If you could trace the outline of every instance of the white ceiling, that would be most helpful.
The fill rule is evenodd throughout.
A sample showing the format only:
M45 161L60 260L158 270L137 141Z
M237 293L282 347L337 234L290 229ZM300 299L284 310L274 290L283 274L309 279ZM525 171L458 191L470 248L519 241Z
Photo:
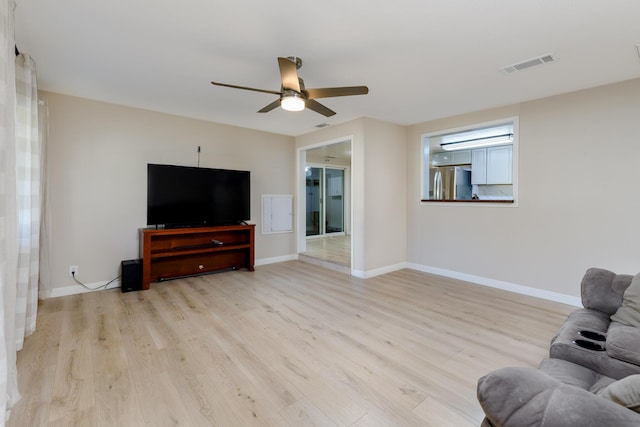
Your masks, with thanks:
M16 0L15 31L17 47L37 61L39 87L45 90L287 135L310 133L320 123L336 124L364 116L404 125L640 77L640 58L634 44L640 43L640 0L393 0L328 0L311 2L291 0L204 1L132 0L89 1L85 0ZM280 56L299 56L305 61L299 72L307 87L368 85L369 95L320 100L338 113L330 119L308 110L296 113L277 109L263 115L255 112L277 98L273 95L212 86L210 80L271 90L280 90L280 78L276 58ZM500 68L551 52L557 58L556 62L512 74L503 73Z
M323 164L326 166L338 165L347 166L351 164L351 141L344 141L346 142L341 142L306 150L306 163Z

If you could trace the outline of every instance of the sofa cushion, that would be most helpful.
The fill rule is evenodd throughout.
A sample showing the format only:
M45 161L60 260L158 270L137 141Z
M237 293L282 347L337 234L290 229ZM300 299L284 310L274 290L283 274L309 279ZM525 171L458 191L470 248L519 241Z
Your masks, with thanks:
M614 382L596 393L599 396L612 401L636 412L640 412L640 374L632 375Z
M630 283L633 276L627 275L616 274L608 270L597 268L589 268L583 277L581 284L581 297L582 303L585 308L597 310L610 315L614 314L622 304L623 294Z
M559 359L552 359L546 358L540 364L538 369L553 378L565 384L574 386L590 392L594 393L606 387L616 380L598 373L592 370L574 363Z
M630 284L623 293L623 299L622 304L611 317L611 320L622 323L629 326L640 327L640 273L634 276Z
M490 373L478 380L477 394L478 400L489 420L496 426L506 426L508 420L514 424L528 425L523 420L530 419L530 425L534 425L544 418L544 414L549 400L554 391L561 383L554 379L532 368L517 368L507 367Z
M629 326L615 321L610 324L607 336L606 347L608 355L616 359L637 365L640 365L640 328Z

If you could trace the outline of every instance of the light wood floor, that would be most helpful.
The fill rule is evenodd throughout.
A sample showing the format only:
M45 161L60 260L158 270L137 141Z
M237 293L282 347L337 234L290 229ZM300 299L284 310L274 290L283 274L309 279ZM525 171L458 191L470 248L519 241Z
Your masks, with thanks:
M18 356L19 384L23 397L12 412L8 426L454 426L478 426L483 416L475 395L476 379L494 369L509 365L536 366L547 353L549 341L572 307L408 270L404 270L365 280L297 261L258 267L255 272L239 271L152 284L151 290L121 294L118 290L89 293L41 301L37 329Z
M350 267L351 261L351 236L347 235L338 235L334 236L330 236L306 239L306 251L303 255L343 266Z

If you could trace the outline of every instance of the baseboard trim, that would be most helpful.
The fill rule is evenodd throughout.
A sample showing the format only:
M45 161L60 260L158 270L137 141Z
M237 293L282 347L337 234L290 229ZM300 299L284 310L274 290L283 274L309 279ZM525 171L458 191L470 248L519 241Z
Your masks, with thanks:
M255 261L254 265L257 266L265 265L295 260L299 259L297 254L289 254L291 255L277 256L279 257L264 258L256 260Z
M494 288L574 306L581 307L582 303L580 298L564 294L525 286L445 269L418 264L402 262L376 269L364 271L352 269L351 276L366 279L401 270L405 268L465 281L480 285ZM46 299L104 290L107 281L86 284L93 289L88 289L80 285L75 285L39 291L39 299ZM255 266L265 265L289 261L298 260L298 255L287 255L277 257L265 258L256 260ZM108 290L121 287L120 280L115 280L107 285Z
M352 269L351 274L356 277L366 279L389 273L397 271L408 268L408 264L405 262L387 266L376 269L364 271L360 270Z
M582 307L581 298L555 292L543 290L488 278L435 267L412 263L408 263L407 268L423 272L465 281L480 285L499 289L523 295L531 296L543 299L578 307Z
M64 287L59 287L48 290L39 290L39 299L46 299L72 295L91 292L120 288L121 286L120 280L115 280L110 283L107 281L86 284L86 286L93 289L88 289L80 285L75 285ZM105 289L104 287L108 282L109 284Z
M121 285L120 280L115 280L109 284L107 288L103 288L108 282L106 281L86 284L88 287L93 289L88 289L80 285L75 285L63 287L57 287L50 290L43 290L39 291L39 299L46 299L98 291L119 288ZM285 256L260 259L255 261L255 266L265 265L275 263L289 261L298 259L298 255L287 255Z

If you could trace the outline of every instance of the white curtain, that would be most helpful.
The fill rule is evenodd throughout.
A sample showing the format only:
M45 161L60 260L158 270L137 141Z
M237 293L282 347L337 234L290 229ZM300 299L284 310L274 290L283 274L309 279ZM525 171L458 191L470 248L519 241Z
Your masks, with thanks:
M49 135L48 113L48 100L43 96L39 94L38 103L38 120L40 144L41 182L41 197L40 253L39 280L38 293L42 299L50 296L52 286L51 282L50 259L50 227L49 196L47 174L46 159L47 147Z
M41 172L42 168L38 110L38 100L35 63L29 56L22 53L17 56L15 72L16 82L16 148L18 239L18 269L17 294L15 310L16 320L15 326L16 350L22 350L24 337L29 335L35 330L37 309L38 293L40 238L42 187Z
M23 346L24 338L35 330L37 309L38 285L40 266L40 234L43 193L43 159L42 141L47 136L43 128L44 119L39 112L35 64L29 56L21 54L16 57L13 27L13 13L15 5L14 0L0 0L0 415L0 424L4 425L12 407L20 398L17 386L16 354ZM39 109L46 113L46 104Z
M20 397L17 388L15 322L16 285L17 277L17 209L16 186L15 101L15 44L13 28L13 16L14 4L13 0L0 0L0 311L0 422L4 425L4 418L8 417L10 409Z

